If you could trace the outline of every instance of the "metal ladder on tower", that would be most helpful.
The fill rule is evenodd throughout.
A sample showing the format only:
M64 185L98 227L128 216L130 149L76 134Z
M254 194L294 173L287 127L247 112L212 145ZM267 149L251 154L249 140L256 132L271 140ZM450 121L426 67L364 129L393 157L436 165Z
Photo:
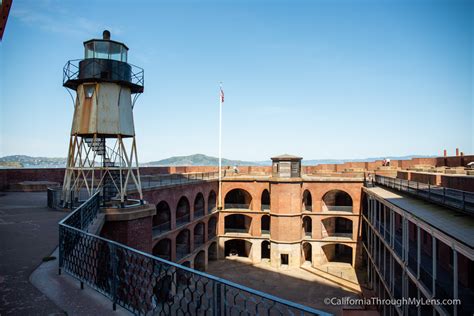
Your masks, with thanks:
M116 167L115 162L111 161L109 157L107 157L106 149L105 138L94 139L92 138L85 138L85 141L90 148L98 155L103 157L103 167L108 171L109 175L104 176L103 185L103 199L106 203L116 196L119 191L116 186L120 186L120 171L113 169L107 169Z

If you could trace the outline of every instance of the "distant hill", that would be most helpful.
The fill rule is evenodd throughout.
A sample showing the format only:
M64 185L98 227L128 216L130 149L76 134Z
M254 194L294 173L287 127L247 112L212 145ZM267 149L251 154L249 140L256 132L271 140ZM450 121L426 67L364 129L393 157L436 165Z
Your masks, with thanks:
M377 157L358 159L327 159L311 160L307 160L303 159L302 164L305 165L331 164L342 164L346 162L373 162L377 160L389 159L392 160L409 160L415 158L433 158L438 156L432 155L408 155L406 156L395 156Z
M195 155L183 156L178 156L172 157L157 161L154 161L142 164L142 165L147 166L218 166L218 158L201 154L193 154ZM257 162L245 161L237 160L233 160L222 158L222 164L226 166L232 166L236 165L240 166L244 165L249 166L256 166L261 164Z
M64 168L66 165L66 158L33 157L24 155L13 155L0 158L0 168ZM161 160L144 163L139 164L142 166L218 166L218 158L201 154L195 154L187 156L176 156ZM345 162L371 162L377 160L382 160L386 158L393 160L406 160L414 158L436 157L437 156L417 155L410 155L408 156L398 156L380 157L360 159L329 159L307 160L303 159L303 165L334 164L341 164ZM223 158L222 162L224 166L271 166L271 160L261 161L251 161L233 160Z
M66 167L66 158L58 158L38 157L34 157L23 155L13 155L0 158L0 168L49 168Z

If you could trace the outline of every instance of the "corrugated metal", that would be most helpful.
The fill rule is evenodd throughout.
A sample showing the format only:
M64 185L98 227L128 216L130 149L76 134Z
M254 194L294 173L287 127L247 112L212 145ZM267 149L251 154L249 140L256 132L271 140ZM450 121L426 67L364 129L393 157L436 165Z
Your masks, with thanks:
M87 98L85 94L85 88L89 84L81 84L77 90L77 97L72 130L70 134L87 135L95 134L102 135L110 135L135 136L134 127L130 88L113 83L97 83L92 98Z

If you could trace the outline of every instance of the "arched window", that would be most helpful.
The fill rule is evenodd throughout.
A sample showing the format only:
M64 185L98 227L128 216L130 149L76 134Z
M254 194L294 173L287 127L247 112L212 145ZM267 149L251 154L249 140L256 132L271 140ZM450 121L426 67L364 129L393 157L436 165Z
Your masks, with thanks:
M198 193L195 199L194 204L194 219L204 216L205 202L204 198L202 193Z
M310 243L306 242L303 245L303 250L304 260L307 262L312 262L312 245Z
M190 222L190 206L189 202L187 198L183 196L184 197L181 197L178 203L176 213L176 225L178 226L183 225Z
M176 240L176 254L177 260L178 260L184 257L190 253L190 232L188 229L184 229L177 235Z
M270 259L271 251L271 246L269 241L263 240L261 246L261 258L264 259Z
M250 194L246 191L242 189L233 189L226 194L225 199L225 208L228 209L250 209L251 207L252 198Z
M347 192L340 190L331 190L324 194L322 204L322 211L339 211L352 212L353 202L351 196Z
M270 216L266 215L263 215L261 218L261 231L262 235L265 234L270 234Z
M310 216L307 216L303 217L303 224L304 236L311 238L312 236L312 220Z
M209 214L215 211L217 207L217 203L216 194L213 190L209 193L208 202L208 214Z
M214 217L209 218L208 225L208 240L210 240L216 236L217 225L217 221L216 217L212 216Z
M154 235L158 235L164 232L171 230L171 213L170 208L167 202L166 201L162 201L156 205L156 215L153 216L153 231Z
M268 190L266 189L262 192L261 201L261 210L264 211L270 210L270 194Z
M198 252L199 253L195 256L194 263L194 269L200 271L205 271L205 251L202 250Z
M212 242L209 247L208 250L208 262L217 260L218 256L217 255L217 244L216 242Z
M303 211L312 211L312 197L310 191L306 190L305 190L303 194L302 207L303 205Z
M204 223L197 223L194 229L194 241L195 249L203 244L204 244L205 240L204 227Z

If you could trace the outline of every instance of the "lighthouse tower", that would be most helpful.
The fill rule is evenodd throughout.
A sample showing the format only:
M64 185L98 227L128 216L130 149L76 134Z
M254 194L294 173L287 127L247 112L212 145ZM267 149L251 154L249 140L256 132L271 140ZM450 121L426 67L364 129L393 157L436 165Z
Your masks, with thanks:
M62 200L65 206L73 205L76 200L85 198L100 190L104 203L109 204L118 204L122 207L127 204L127 191L134 190L143 201L138 164L133 115L133 110L136 99L144 91L144 74L143 69L127 63L128 47L123 43L111 40L109 31L105 30L102 39L94 39L84 42L84 59L70 61L65 65L63 75L63 86L75 91L74 113L71 131L66 171L63 185Z

